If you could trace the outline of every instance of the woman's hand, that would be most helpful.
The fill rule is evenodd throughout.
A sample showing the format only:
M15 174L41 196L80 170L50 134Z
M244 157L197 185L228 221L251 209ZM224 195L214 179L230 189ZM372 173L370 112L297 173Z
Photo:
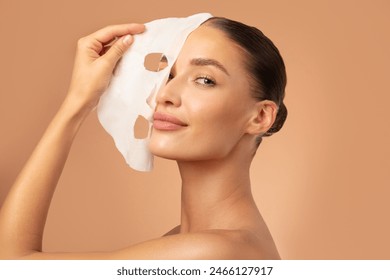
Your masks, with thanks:
M132 35L142 33L145 28L143 24L124 24L122 25L115 25L106 27L97 31L92 34L80 39L78 42L77 52L74 65L73 73L68 95L66 101L70 102L71 106L76 106L76 110L86 110L87 114L96 106L101 95L107 87L111 78L114 69L117 63L127 49L129 48L133 41Z

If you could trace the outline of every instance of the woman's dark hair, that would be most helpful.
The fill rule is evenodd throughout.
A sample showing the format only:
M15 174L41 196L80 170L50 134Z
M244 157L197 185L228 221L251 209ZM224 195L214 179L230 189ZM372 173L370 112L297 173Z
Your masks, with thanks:
M269 38L268 38L258 29L233 20L219 17L213 17L205 22L204 24L218 29L222 31L234 42L243 49L247 57L246 64L248 72L252 80L252 89L254 98L260 100L269 100L275 102L278 107L278 112L274 123L270 129L264 134L258 137L258 144L260 144L262 136L269 136L277 132L282 128L287 116L287 108L283 102L287 80L285 66L282 58L278 50Z

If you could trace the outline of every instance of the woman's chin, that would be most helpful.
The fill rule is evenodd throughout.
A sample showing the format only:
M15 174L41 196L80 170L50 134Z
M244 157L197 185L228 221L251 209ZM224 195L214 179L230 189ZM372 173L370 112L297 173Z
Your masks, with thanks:
M171 151L171 147L166 147L168 146L161 144L163 143L156 143L152 141L149 144L149 149L152 155L153 154L155 156L166 159L175 160L177 159L177 156L175 152L173 151Z

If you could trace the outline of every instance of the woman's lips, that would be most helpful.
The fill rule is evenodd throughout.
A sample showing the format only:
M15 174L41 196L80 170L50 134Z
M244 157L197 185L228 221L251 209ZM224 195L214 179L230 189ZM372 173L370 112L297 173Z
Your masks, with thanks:
M153 116L154 121L153 122L153 128L159 130L171 131L180 129L184 127L189 126L179 119L171 115L166 114L159 112L155 112Z

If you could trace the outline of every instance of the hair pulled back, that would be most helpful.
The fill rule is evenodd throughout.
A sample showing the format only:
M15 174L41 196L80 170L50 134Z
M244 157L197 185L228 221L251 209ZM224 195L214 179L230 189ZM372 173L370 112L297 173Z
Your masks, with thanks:
M213 27L222 31L226 34L228 38L242 48L247 58L245 62L251 81L251 85L253 97L260 101L265 100L273 101L279 107L275 121L270 129L264 134L259 136L258 143L259 145L262 136L269 136L279 131L282 127L287 117L287 108L283 102L287 80L284 62L278 50L271 40L267 37L258 29L230 19L219 17L214 17L204 22L205 25Z

